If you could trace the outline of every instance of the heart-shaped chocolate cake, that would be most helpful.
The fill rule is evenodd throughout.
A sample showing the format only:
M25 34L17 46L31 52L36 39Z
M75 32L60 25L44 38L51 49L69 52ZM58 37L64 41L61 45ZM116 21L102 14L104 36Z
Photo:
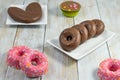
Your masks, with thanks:
M8 13L10 17L16 21L26 23L31 23L39 20L42 16L42 10L40 4L36 2L32 2L34 3L31 3L27 6L25 10L15 7L12 7L8 8Z

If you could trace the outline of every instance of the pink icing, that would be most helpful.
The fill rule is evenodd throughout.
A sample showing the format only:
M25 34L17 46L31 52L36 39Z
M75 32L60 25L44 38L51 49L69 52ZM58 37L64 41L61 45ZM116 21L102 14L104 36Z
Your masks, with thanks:
M29 77L38 77L46 73L48 69L48 64L47 57L42 53L36 50L35 49L32 53L34 54L28 55L27 56L25 55L23 56L20 62L21 69L22 69L24 73L25 71L25 74Z
M100 65L98 71L98 76L101 78L99 79L106 80L119 80L120 78L120 60L114 59L107 59L103 61L100 63Z
M7 58L7 63L10 67L14 67L16 69L20 69L19 61L23 55L28 54L30 54L31 50L31 49L25 46L18 46L14 47L8 51Z

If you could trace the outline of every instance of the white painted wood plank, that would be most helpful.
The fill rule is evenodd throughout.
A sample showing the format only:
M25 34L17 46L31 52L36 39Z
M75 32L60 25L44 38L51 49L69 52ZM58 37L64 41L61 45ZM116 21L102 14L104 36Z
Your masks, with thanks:
M16 78L16 80L21 78L21 76L16 76L17 74L19 74L19 71L12 69L12 68L8 67L8 70L6 70L6 74L5 74L5 80L11 79L11 80ZM15 29L15 34L16 34L16 29L17 29L17 26L11 26L8 28L10 30L10 28ZM21 1L21 0L19 0L19 1L17 0L17 4L21 5L20 4L23 4L24 1L23 0ZM11 4L9 5L16 4L16 3L13 3L13 1L11 1ZM11 47L14 45L13 43L15 42L12 43L12 46ZM14 35L14 38L15 38L15 35ZM11 38L11 36L9 38ZM14 42L14 39L13 39ZM16 1L15 1L16 2ZM7 6L8 7L8 6ZM12 31L11 31L12 32ZM9 49L10 49L10 48Z
M44 52L44 45L45 45L45 36L47 36L45 35L46 34L46 25L43 26L44 27L44 39L43 39L44 41L43 41L43 49L42 52ZM48 0L38 0L38 1L40 4L47 5L48 4ZM44 76L46 76L46 75L43 75L39 78L39 80L44 80L45 78ZM47 10L49 10L47 9ZM47 21L47 22L49 22ZM48 7L47 8L48 8Z
M29 26L25 27L27 26L22 26L22 28L19 27L19 28L16 35L15 45L25 45L30 47L34 49L38 49L38 50L42 51L43 47L42 49L43 45L44 33L44 28L41 26Z
M47 46L46 48L45 46L45 53L48 57L49 64L49 68L47 69L49 69L47 75L43 77L45 77L44 80L59 80L57 79L62 80L74 80L72 79L78 80L77 67L76 61L72 59L63 53L56 49L51 46Z
M0 49L0 80L4 80L6 74L7 68L6 61L6 57L8 49L12 47L13 45L14 38L16 30L16 29L11 28L13 29L11 29L6 26L3 26L6 28L0 28L0 46L1 44Z
M82 7L87 7L85 6L89 7L96 6L95 0L87 0L89 1L81 0L73 0L79 2L80 3Z
M120 22L120 0L115 0L111 2L110 0L97 0L98 5L100 14L101 15L101 19L105 22L107 28L112 31L116 33L120 34L120 26L119 28Z
M48 4L48 0L38 0L41 4L46 5Z
M49 68L48 72L46 76L45 75L43 80L78 80L77 70L77 66L76 61L72 59L63 53L58 50L54 48L50 45L46 43L45 47L45 51L44 51L48 58L49 64ZM59 7L60 3L64 1L65 0L58 0L52 1L54 0L48 0L48 23L46 29L46 40L51 39L55 37L60 35L61 31L64 31L62 30L68 27L71 27L73 24L73 18L67 18L63 16L61 12Z
M7 52L13 45L14 38L16 33L16 28L9 26L5 25L5 23L7 12L7 7L12 4L22 4L22 0L14 0L14 2L9 0L3 1L5 0L2 0L0 3L0 8L1 6L0 11L0 45L2 45L0 48L0 80L2 80L6 79L6 75L7 69L8 68L6 64L6 56Z
M106 51L107 47L105 43L104 45L100 47L96 50L94 51L89 55L80 60L78 63L79 67L78 65L79 73L79 80L99 80L98 76L97 75L97 70L99 66L100 62L107 58L109 58L109 55L107 49Z
M120 59L120 53L119 55L120 51L120 26L119 28L120 22L120 4L119 6L120 2L119 0L115 0L111 2L108 0L97 0L98 5L100 14L101 15L101 19L105 22L108 29L116 33L117 33L115 37L108 42L109 47L112 59L113 58L115 58Z
M97 74L97 70L100 62L105 59L109 57L109 54L107 49L107 45L105 44L103 45L95 50L95 51L92 52L88 55L82 59L78 61L78 68L79 76L79 80L98 80ZM85 20L98 19L100 18L96 2L95 0L85 1L87 0L75 0L81 3L81 9L79 15L74 18L76 24L78 24L83 21Z
M83 0L74 0L80 3L81 4L81 8L79 13L78 16L77 16L73 19L75 19L75 24L79 24L81 22L85 20L98 19L100 18L99 15L98 9L97 8L96 1L94 0L87 1Z
M110 40L109 41L108 43L111 55L112 58L115 58L120 59L120 34L117 34L114 36L115 37Z

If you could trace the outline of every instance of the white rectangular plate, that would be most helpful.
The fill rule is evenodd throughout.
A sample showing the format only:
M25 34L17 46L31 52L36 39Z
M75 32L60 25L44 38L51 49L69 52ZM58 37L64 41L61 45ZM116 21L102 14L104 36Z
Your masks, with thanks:
M36 25L47 24L47 5L41 5L42 11L42 15L41 19L35 22L31 23L23 23L15 21L7 14L7 18L6 23L8 25ZM12 5L9 7L18 7L25 10L25 9L27 5Z
M94 38L92 38L88 40L82 44L80 45L75 49L69 52L66 51L62 49L59 43L59 38L58 37L51 40L46 41L50 44L64 53L76 60L78 60L87 55L94 50L103 44L115 35L113 32L105 30L102 34Z

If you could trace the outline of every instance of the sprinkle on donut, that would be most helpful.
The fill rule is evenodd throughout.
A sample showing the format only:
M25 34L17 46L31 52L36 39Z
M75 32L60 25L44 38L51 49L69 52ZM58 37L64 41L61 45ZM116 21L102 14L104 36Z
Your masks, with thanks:
M120 60L116 59L108 58L110 59L107 59L101 62L98 69L98 73L97 73L100 79L101 80L120 80Z
M15 47L14 47L8 51L7 60L7 62L8 66L13 67L16 69L20 69L19 70L21 69L26 75L27 76L32 78L34 77L38 77L43 75L44 73L45 75L48 70L48 61L46 56L42 53L40 51L31 49L25 46L17 46Z
M16 69L20 69L19 61L23 55L28 54L26 55L30 54L31 50L31 49L25 46L17 46L15 47L14 47L8 51L7 58L7 63L10 67L14 67Z
M70 1L67 1L63 2L60 6L62 10L67 11L76 11L80 10L81 6L78 2Z
M42 53L36 50L35 49L32 53L34 54L30 54L26 56L25 54L20 61L20 66L24 73L29 77L38 77L44 74L48 71L48 64L47 57Z

